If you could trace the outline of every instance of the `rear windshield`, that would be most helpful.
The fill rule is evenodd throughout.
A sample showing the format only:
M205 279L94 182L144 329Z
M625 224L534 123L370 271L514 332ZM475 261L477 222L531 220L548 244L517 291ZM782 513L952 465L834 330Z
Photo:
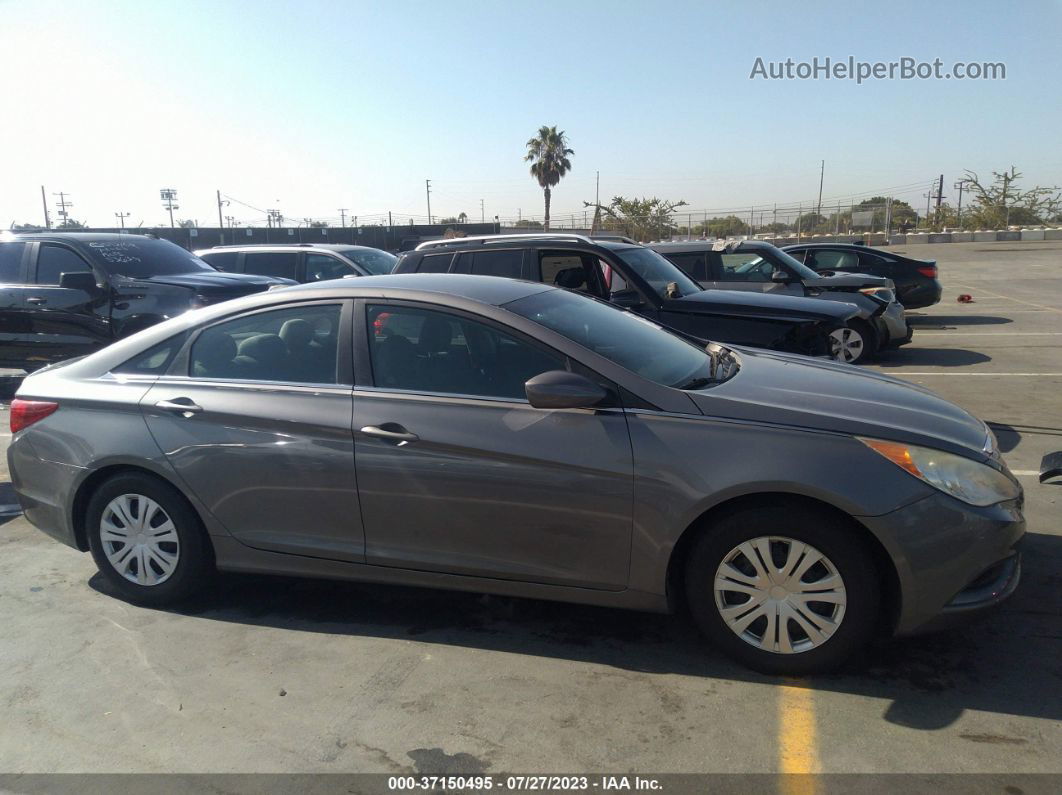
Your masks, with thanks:
M339 252L346 258L351 261L371 275L385 275L391 273L397 261L397 257L385 251L373 249L344 249Z
M86 250L91 253L97 264L107 272L132 278L144 278L154 276L198 272L217 272L211 266L190 252L168 241L132 235L117 240L91 241L84 244Z

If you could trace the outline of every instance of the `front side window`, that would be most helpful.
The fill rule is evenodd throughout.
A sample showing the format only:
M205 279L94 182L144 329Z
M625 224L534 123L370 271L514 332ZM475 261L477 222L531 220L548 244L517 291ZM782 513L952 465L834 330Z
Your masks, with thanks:
M192 344L189 375L196 377L296 383L337 384L337 355L341 308L339 304L290 307L251 314L206 328Z
M311 282L337 279L356 274L352 267L347 263L335 257L318 254L306 254L306 281Z
M670 261L686 274L692 278L697 279L707 279L705 260L705 254L702 252L670 252L663 255Z
M379 388L494 398L526 399L524 385L527 380L543 372L568 369L566 357L539 347L486 324L438 311L412 307L373 305L368 308L368 326L374 383Z
M44 243L40 245L35 283L43 285L59 285L62 273L91 272L91 268L85 260L75 252L64 246Z
M543 251L539 253L540 281L547 284L583 292L591 292L592 288L588 282L588 270L582 255L576 253Z
M249 252L245 254L244 265L244 271L249 274L254 274L273 277L296 279L298 253L294 251L284 252Z
M21 265L25 244L20 242L0 242L0 284L11 284L21 282Z
M540 293L508 303L504 308L556 332L642 377L660 384L685 389L695 389L708 384L711 371L711 358L704 349L688 342L646 319L595 299L560 290Z
M721 254L721 280L736 282L770 282L775 267L758 255L749 253L743 254Z

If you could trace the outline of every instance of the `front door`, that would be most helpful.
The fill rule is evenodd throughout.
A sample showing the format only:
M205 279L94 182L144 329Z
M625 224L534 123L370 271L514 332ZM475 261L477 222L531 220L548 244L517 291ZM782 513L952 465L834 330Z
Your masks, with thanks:
M571 367L566 357L486 321L417 304L368 304L360 333L372 363L372 386L356 390L354 404L354 433L358 483L366 536L366 561L373 564L477 576L615 590L625 588L629 569L633 490L632 452L624 414L619 407L596 410L545 410L532 408L525 398L523 383L538 373Z
M726 253L713 251L708 254L710 281L702 283L705 288L761 292L788 295L804 296L805 292L803 284L797 277L782 266L771 262L755 253ZM776 279L776 274L784 274L790 281L781 281Z
M358 562L363 561L364 543L356 486L351 433L352 407L349 346L343 346L343 304L327 302L284 307L251 313L207 327L191 343L190 350L174 364L181 372L161 378L143 398L140 404L150 430L176 472L213 515L236 539L256 548Z
M110 297L105 289L91 294L84 290L60 287L62 274L80 272L93 272L88 262L72 248L58 243L39 243L35 266L31 268L31 283L21 290L23 309L29 319L34 339L35 357L43 363L89 354L111 342L110 311ZM99 282L104 280L97 274Z

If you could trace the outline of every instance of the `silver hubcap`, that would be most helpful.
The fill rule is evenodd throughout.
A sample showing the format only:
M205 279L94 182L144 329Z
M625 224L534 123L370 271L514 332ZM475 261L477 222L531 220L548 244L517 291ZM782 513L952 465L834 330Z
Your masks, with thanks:
M837 361L850 362L857 361L864 353L864 340L859 332L850 328L843 328L830 332L829 339L832 358Z
M843 580L833 563L819 550L795 539L779 536L764 536L747 541L735 547L724 557L715 574L714 587L716 606L726 625L745 642L766 651L784 654L795 654L821 646L834 634L842 622L847 601Z
M146 496L135 494L123 494L110 502L103 511L100 523L100 536L107 559L117 572L131 582L146 586L154 586L166 581L173 574L179 559L179 539L173 522L160 505Z

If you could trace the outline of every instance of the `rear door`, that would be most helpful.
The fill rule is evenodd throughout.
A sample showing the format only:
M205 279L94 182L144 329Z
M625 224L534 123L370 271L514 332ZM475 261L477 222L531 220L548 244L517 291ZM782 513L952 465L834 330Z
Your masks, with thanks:
M529 270L525 264L525 249L487 249L460 253L452 272L479 275L485 275L521 279L529 279Z
M251 312L207 326L194 335L165 376L158 380L140 402L148 427L177 474L223 527L242 543L260 549L356 562L364 560L364 541L354 468L349 301L316 301Z
M708 260L712 275L711 281L703 284L707 288L747 291L782 294L804 295L804 289L801 281L779 282L774 280L774 276L781 268L768 260L753 252L730 253L713 251L708 253Z
M242 254L236 251L216 250L202 252L198 256L210 265L220 271L232 273L242 272L240 265L240 258Z
M345 260L333 255L307 252L304 256L304 275L300 280L306 282L313 282L329 280L361 275L355 270L354 266Z
M81 272L93 273L100 284L106 284L106 275L99 271L94 271L87 260L72 247L60 243L42 242L36 245L35 257L31 252L30 284L20 291L22 295L22 310L26 313L33 338L34 355L43 361L53 361L84 355L104 346L111 341L110 312L110 296L108 290L102 289L91 293L78 289L62 288L60 282L63 274Z
M809 251L805 264L817 272L832 271L851 273L859 273L863 272L858 252L850 250L834 249L815 249ZM876 275L888 275L883 273L872 272Z

